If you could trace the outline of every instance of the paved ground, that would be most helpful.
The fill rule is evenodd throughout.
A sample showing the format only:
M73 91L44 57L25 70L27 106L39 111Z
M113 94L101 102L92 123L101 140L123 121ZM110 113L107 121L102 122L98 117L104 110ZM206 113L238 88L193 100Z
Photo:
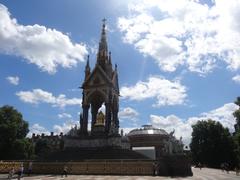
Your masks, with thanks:
M164 180L168 179L175 180L240 180L240 176L236 176L236 173L232 171L229 172L229 174L220 170L205 168L201 170L197 168L193 168L193 173L194 173L193 177L181 178L162 177L142 176L106 176L78 175L70 175L66 178L62 178L61 176L49 175L39 175L28 177L24 177L20 179L25 180L64 180L62 179L71 180L155 180L153 179ZM0 180L2 180L7 179L7 175L5 174L1 174L0 176ZM16 179L16 178L17 177L13 178Z

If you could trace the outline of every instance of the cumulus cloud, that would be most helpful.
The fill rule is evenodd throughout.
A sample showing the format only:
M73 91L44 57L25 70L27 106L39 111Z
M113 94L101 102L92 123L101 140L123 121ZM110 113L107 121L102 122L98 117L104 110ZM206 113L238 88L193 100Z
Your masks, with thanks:
M80 105L82 101L81 99L77 98L69 98L71 99L66 98L66 95L62 94L58 95L60 96L55 96L50 92L45 91L41 89L34 89L31 91L20 91L15 94L20 98L20 100L26 103L34 104L45 103L51 104L54 107L59 107L64 108L65 106L76 105Z
M218 121L224 126L228 128L232 133L234 130L234 125L236 122L235 117L234 119L233 112L235 111L239 108L236 104L232 103L228 103L221 107L214 110L210 111L206 113L203 113L201 114L202 118L207 119L212 119Z
M19 84L19 80L20 80L18 76L9 76L6 78L8 81L8 82L14 85L18 85Z
M79 123L78 121L70 120L69 120L65 122L61 125L54 125L53 128L54 132L58 134L60 134L62 132L64 134L66 134L71 128L76 127L74 126L79 124Z
M235 81L235 82L240 84L240 75L237 75L233 77L232 80Z
M136 110L130 107L125 107L127 108L122 108L118 114L119 116L120 122L123 123L129 127L137 127L139 122L138 116L139 114Z
M119 113L118 112L119 118L128 119L132 119L136 118L139 114L136 110L130 107L125 107L127 108L123 108Z
M42 126L37 123L35 124L34 124L30 127L30 131L27 136L30 137L31 137L34 132L36 135L41 135L43 132L45 135L49 135L50 133L46 128Z
M58 114L58 118L61 119L62 119L69 118L67 119L72 118L72 115L67 113L60 113L62 114Z
M26 62L36 64L41 70L52 74L56 72L58 66L62 66L64 68L70 68L80 62L84 61L84 56L88 53L85 45L81 43L73 43L67 35L55 29L48 28L37 24L33 25L22 25L18 23L16 19L12 18L10 13L4 5L0 4L0 52L5 54L9 54L19 56L25 59Z
M224 105L223 106L208 112L200 114L200 115L195 117L191 117L185 120L178 117L174 115L170 115L165 117L163 116L154 115L150 115L150 120L153 125L159 128L165 129L168 132L175 130L175 136L178 138L183 137L183 142L187 145L190 143L192 130L191 126L197 122L199 120L206 120L211 119L219 122L225 127L229 128L230 132L234 132L234 125L236 122L234 116L232 115L234 111L238 109L238 106L233 103L229 103Z
M150 98L156 98L157 102L153 105L158 107L160 106L171 105L175 105L184 104L186 100L187 96L186 91L186 87L182 85L179 81L170 81L161 77L155 77L153 76L149 78L147 82L144 82L140 81L135 84L137 85L131 86L129 87L125 86L120 89L120 93L122 97L126 99L127 98L131 100L138 100L136 101L144 100Z
M118 22L118 28L123 34L123 38L124 42L131 44L142 54L152 57L163 71L174 72L180 66L185 66L190 71L205 74L211 72L217 66L219 61L224 61L227 65L227 69L236 70L240 69L240 63L239 59L240 53L240 0L215 0L211 5L203 4L199 1L185 0L150 0L141 0L129 5L129 16L119 17Z

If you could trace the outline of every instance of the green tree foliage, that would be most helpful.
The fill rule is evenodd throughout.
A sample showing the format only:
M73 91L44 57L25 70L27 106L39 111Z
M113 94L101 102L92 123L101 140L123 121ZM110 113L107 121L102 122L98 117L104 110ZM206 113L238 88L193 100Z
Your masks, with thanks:
M238 164L239 164L238 167L240 164L240 97L237 97L237 101L236 99L235 104L239 106L239 110L238 108L233 114L236 119L236 124L234 125L235 129L235 131L233 137L235 144L235 152L237 156Z
M19 159L28 158L31 153L32 149L33 149L30 141L26 139L25 138L28 132L29 132L28 127L28 123L24 120L23 119L22 114L12 107L5 105L7 106L0 107L0 152L0 159Z
M50 151L51 150L47 142L47 140L43 139L41 139L37 141L35 145L35 153L38 157L42 157L48 154Z
M240 131L240 97L237 97L237 101L236 99L235 104L239 106L239 109L234 112L233 114L236 119L235 130L236 132Z
M200 162L200 163L208 166L209 167L220 167L221 163L225 162L229 163L232 167L236 164L236 160L234 150L234 143L230 133L228 129L223 127L221 123L211 120L207 120L209 121L199 121L194 125L192 126L193 130L192 135L192 140L190 144L191 149L192 153L193 162L196 163Z

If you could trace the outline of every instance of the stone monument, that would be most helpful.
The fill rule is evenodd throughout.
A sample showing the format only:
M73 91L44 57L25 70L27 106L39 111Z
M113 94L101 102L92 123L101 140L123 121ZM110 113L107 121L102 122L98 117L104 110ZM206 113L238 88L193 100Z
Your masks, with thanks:
M117 66L115 63L114 69L112 65L111 53L108 49L107 39L106 34L106 19L103 19L103 21L100 40L96 59L96 63L93 69L91 69L88 56L85 68L85 72L84 81L81 86L82 92L82 111L80 115L80 129L71 130L71 134L73 134L76 136L68 136L64 137L64 147L76 147L80 148L91 147L107 147L109 146L114 147L129 148L129 144L123 142L121 137L119 133L119 121L118 117L119 105L119 95L118 72ZM100 109L104 106L104 110Z
M80 122L80 136L94 136L96 131L98 136L100 135L105 136L118 136L119 124L118 114L119 108L119 93L118 76L117 65L115 65L115 69L112 68L111 52L108 51L108 48L106 34L106 28L105 19L103 19L102 31L98 49L96 65L91 72L89 61L89 55L85 69L85 79L82 85L83 92L82 111ZM104 122L100 125L104 127L104 129L100 134L99 127L96 123L99 109L104 103L105 107L105 116L102 111L101 115L104 119ZM88 122L89 108L91 111L91 129L89 133L88 129Z

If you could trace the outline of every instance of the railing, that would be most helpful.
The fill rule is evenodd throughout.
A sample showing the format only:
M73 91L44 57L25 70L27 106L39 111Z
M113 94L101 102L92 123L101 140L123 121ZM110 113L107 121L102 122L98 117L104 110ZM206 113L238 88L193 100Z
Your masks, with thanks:
M103 160L99 161L90 160L92 161L72 162L33 162L32 165L32 173L37 174L61 174L65 165L68 169L68 173L71 174L91 174L114 175L152 175L152 166L153 162L151 161L129 160ZM14 167L15 171L19 169L20 165L23 163L26 172L27 172L28 166L28 162L9 162L3 161L5 162L0 162L0 173L8 173Z

